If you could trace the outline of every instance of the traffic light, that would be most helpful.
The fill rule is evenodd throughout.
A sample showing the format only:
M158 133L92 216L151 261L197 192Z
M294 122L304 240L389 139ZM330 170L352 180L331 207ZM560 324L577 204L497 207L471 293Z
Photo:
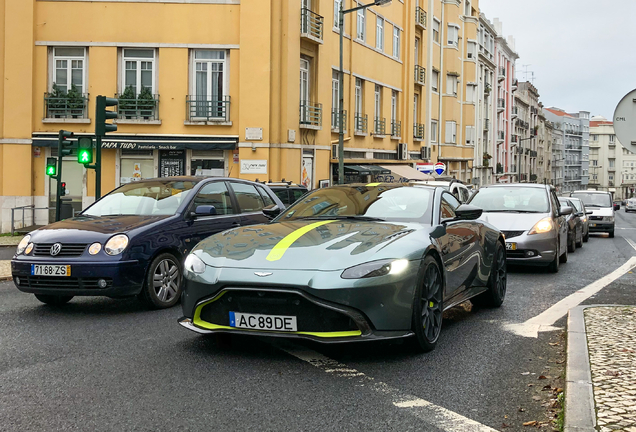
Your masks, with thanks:
M66 194L66 182L61 182L61 187L59 196L65 196Z
M117 126L106 122L108 120L117 118L117 112L107 110L107 107L116 106L118 105L118 99L105 97L106 96L97 96L96 101L96 117L95 134L99 136L104 136L108 132L112 132L117 131Z
M54 177L57 175L57 158L53 157L49 157L47 158L46 169L46 175Z
M60 130L58 140L59 138L59 156L61 157L71 155L76 147L76 142L70 141L70 138L73 138L74 136L73 132L62 130Z
M93 145L92 138L88 137L80 137L78 140L78 162L82 164L88 164L92 163L93 159Z

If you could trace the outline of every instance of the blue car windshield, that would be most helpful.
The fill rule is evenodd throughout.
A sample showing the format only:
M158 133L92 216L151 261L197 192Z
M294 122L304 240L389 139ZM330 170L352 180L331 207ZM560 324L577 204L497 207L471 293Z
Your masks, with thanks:
M361 186L339 186L315 190L286 210L276 220L281 222L293 220L304 219L353 218L360 219L385 220L407 220L430 221L433 189L403 186L388 186L384 185L372 186L359 185Z
M186 199L196 182L180 181L167 182L157 181L146 181L127 184L117 189L104 197L83 212L82 215L92 216L135 215L147 216L156 215L174 215L182 202Z

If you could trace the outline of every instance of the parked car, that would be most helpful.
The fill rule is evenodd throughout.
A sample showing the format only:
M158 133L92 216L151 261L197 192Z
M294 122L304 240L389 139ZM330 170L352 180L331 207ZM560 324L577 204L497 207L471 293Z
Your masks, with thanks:
M636 198L630 198L626 200L625 209L626 214L627 212L636 211Z
M424 180L414 181L414 183L419 184L425 184L433 186L441 187L450 192L457 199L462 203L466 203L470 198L472 194L468 187L462 182L458 180L454 179L448 180Z
M571 207L573 211L566 216L566 222L568 226L568 252L571 253L575 252L576 248L583 246L583 223L581 219L581 214L576 209L576 207L570 198L564 197L559 197L559 201L561 205Z
M574 210L578 213L582 223L583 231L583 242L588 242L589 238L589 217L592 213L592 211L585 208L585 206L580 199L576 198L569 197L568 200L575 206Z
M568 227L565 217L572 212L572 208L560 205L553 186L548 185L527 183L498 184L481 187L472 197L469 204L483 209L482 220L491 224L500 230L505 236L508 262L516 264L547 266L550 272L558 272L559 264L568 261Z
M270 182L265 184L274 192L286 207L291 205L308 192L308 190L305 186L294 184L291 182L282 182L274 183Z
M612 202L614 203L613 204L614 210L620 210L622 202L621 200L616 200Z
M442 326L443 311L470 298L476 303L494 307L500 306L505 298L507 276L503 235L493 227L476 219L482 214L480 209L464 205L443 188L412 184L383 184L374 183L336 186L314 190L286 210L270 224L236 229L213 236L198 244L185 261L186 280L182 305L184 317L179 320L182 326L199 333L228 333L310 339L324 343L411 337L417 349L430 352L437 344Z
M607 232L612 239L615 233L615 211L616 207L613 203L611 194L609 192L590 190L580 190L571 193L571 197L580 199L584 204L587 209L593 211L589 218L589 232Z
M76 217L51 224L32 232L22 240L11 262L11 267L14 283L19 290L34 294L42 302L57 305L64 304L76 296L106 296L115 298L136 295L151 308L171 307L178 302L182 289L182 262L189 251L200 241L211 235L234 227L266 223L284 208L282 203L268 187L254 182L227 178L169 177L129 183L116 189L93 204Z

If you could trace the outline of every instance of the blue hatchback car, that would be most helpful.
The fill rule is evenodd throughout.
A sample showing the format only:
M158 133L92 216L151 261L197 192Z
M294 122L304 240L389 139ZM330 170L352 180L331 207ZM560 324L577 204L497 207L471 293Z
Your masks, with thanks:
M166 308L178 303L182 288L182 267L184 258L198 242L213 234L237 227L267 222L285 208L283 204L267 186L253 182L230 178L170 177L129 183L114 190L93 204L76 217L51 224L32 232L22 240L11 262L11 267L14 283L19 290L34 294L41 302L58 305L66 303L75 296L106 296L114 298L136 295L151 308Z

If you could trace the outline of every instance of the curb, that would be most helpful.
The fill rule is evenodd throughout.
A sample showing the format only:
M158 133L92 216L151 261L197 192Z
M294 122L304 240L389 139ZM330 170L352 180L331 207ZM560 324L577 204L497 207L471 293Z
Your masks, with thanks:
M13 279L13 277L11 276L0 276L0 282L5 281L12 281Z
M564 432L597 432L596 425L596 413L592 382L584 314L584 310L588 308L609 307L616 307L621 305L598 304L580 306L570 309L568 313L567 332L567 351L565 397L564 418Z

